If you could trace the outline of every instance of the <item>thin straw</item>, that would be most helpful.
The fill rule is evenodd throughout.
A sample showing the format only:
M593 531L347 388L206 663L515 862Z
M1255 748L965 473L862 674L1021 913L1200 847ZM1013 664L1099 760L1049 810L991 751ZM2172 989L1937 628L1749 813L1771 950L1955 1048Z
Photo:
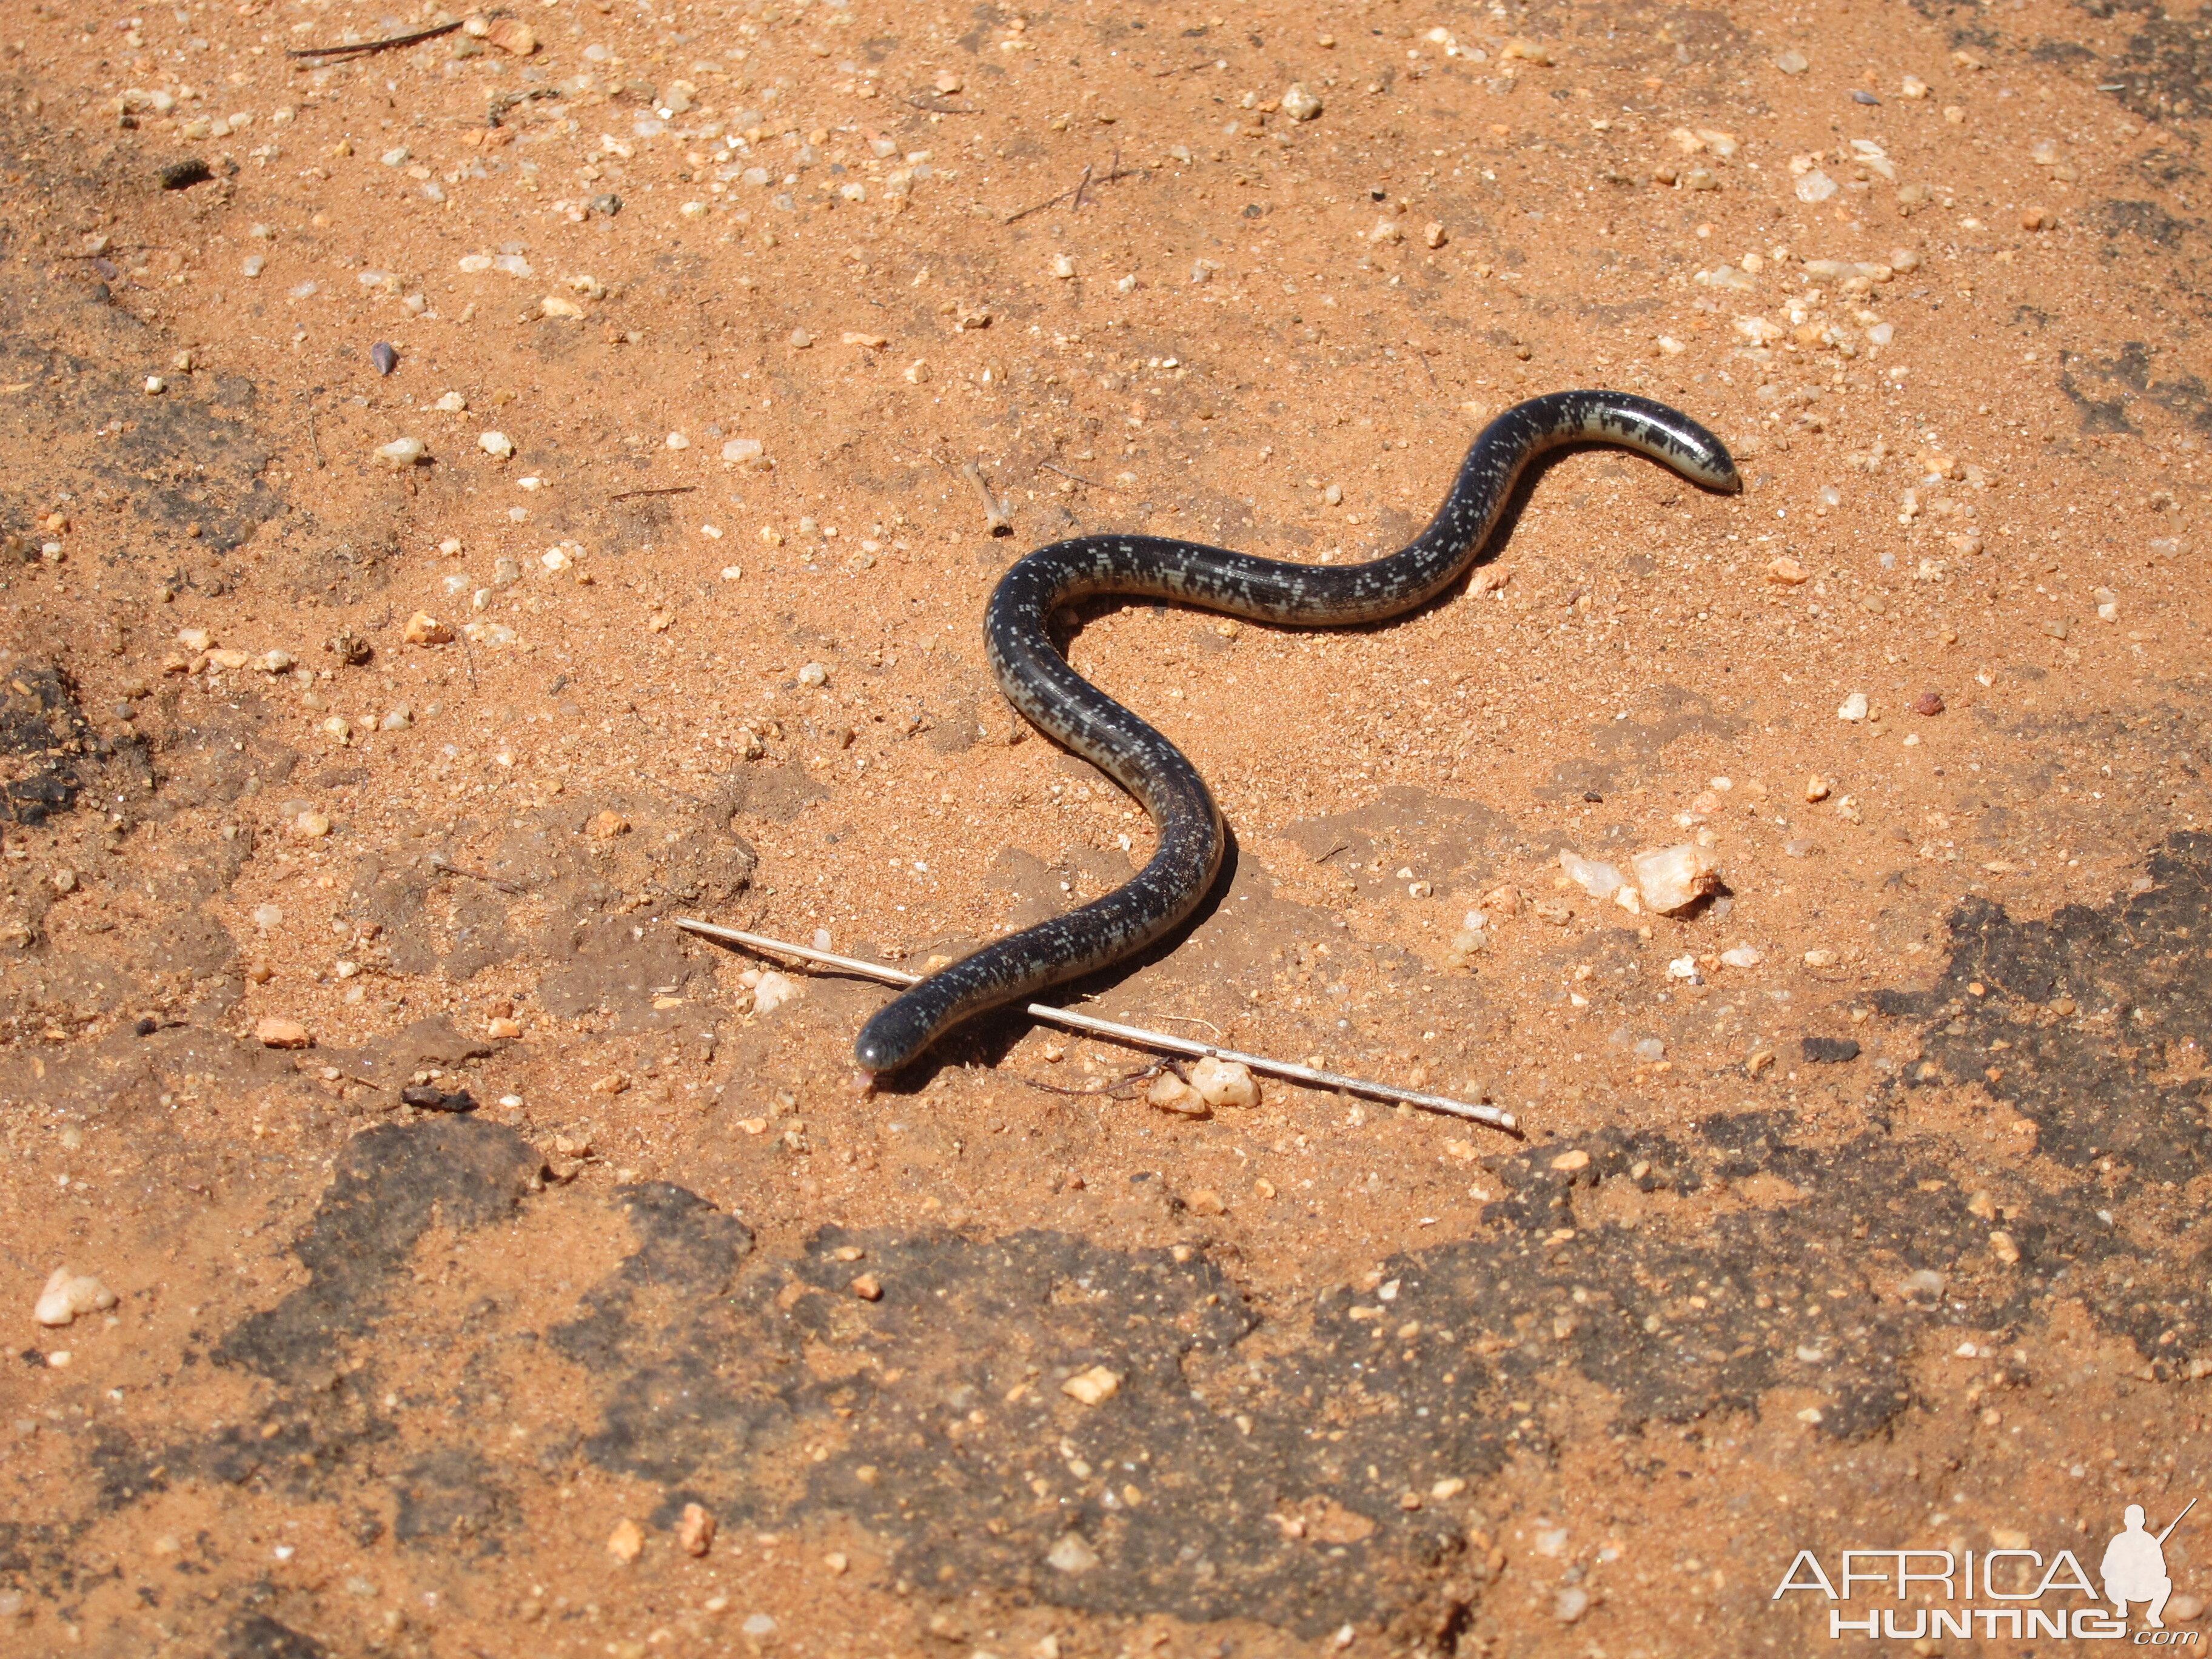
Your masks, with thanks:
M1252 1070L1322 1088L1379 1098L1481 1123L1516 1133L1520 1130L1516 1115L1498 1109L1402 1089L1111 1021L1053 1006L1031 1003L1024 1011L1041 1021L1194 1058L1211 1057L1242 1064ZM694 919L675 918L678 927L717 942L777 953L897 986L915 985L921 976L877 963L838 955Z

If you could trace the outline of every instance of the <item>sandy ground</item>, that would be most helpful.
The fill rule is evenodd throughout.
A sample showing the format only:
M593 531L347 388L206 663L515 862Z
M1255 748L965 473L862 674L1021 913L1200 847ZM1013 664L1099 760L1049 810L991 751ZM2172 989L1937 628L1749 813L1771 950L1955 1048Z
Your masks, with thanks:
M24 3L1 15L0 726L9 815L1 862L0 1650L124 1655L1648 1655L1824 1650L1834 1616L1914 1653L2057 1651L2007 1607L2077 1620L2125 1504L2166 1528L2207 1467L2207 958L2204 137L2212 21L2153 4L1091 7L540 3L369 55L298 56L437 24L325 0L107 14ZM1060 536L1124 527L1340 563L1394 547L1423 521L1484 419L1523 395L1583 385L1664 398L1729 441L1748 488L1723 498L1601 449L1545 468L1474 580L1395 624L1326 635L1111 601L1075 619L1073 659L1192 754L1235 826L1234 867L1194 927L1083 993L1103 1012L1510 1109L1526 1138L1270 1083L1257 1106L1182 1117L1120 1085L1143 1056L997 1018L865 1099L846 1086L851 1037L884 992L830 976L770 1009L751 963L680 935L684 914L919 966L1115 885L1149 853L1151 825L1112 784L1015 720L981 664L981 605L1014 556ZM1725 889L1680 917L1629 912L1561 868L1700 847ZM1840 1583L1842 1551L1911 1548L2045 1591L2021 1603L1942 1582ZM2202 1509L2164 1544L2179 1632L2210 1595ZM87 1279L73 1323L33 1319L60 1267Z

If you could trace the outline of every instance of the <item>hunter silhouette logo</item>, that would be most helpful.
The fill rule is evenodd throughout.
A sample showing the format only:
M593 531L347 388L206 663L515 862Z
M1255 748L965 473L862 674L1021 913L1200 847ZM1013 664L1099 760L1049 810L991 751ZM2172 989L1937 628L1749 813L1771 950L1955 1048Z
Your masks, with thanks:
M2197 1504L2195 1498L2154 1538L2145 1530L2145 1511L2140 1504L2130 1504L2124 1513L2124 1529L2112 1539L2105 1552L2100 1571L2107 1600L2112 1603L2118 1619L2126 1620L2130 1601L2148 1602L2144 1622L2151 1628L2164 1629L2161 1615L2173 1588L2164 1563L2163 1543Z

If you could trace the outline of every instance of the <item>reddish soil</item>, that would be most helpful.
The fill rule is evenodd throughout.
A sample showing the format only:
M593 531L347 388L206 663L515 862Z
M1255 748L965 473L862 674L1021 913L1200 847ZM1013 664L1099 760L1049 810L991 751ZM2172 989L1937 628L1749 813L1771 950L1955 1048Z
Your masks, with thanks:
M2063 1579L2035 1602L1776 1589L1854 1550L2021 1551L2094 1575L2129 1503L2164 1528L2207 1466L2208 907L2203 159L2212 27L2154 4L1084 8L537 4L391 51L300 58L437 23L311 0L102 15L30 5L0 24L0 739L9 821L0 833L0 1651L112 1655L1639 1655L1803 1650L1841 1618L2093 1604ZM1663 398L1729 441L1748 487L1723 498L1603 449L1547 465L1473 580L1389 626L1307 633L1118 600L1085 607L1073 659L1189 750L1235 827L1234 866L1194 927L1079 993L1103 1013L1510 1109L1524 1137L1269 1081L1257 1106L1180 1117L1126 1083L1146 1056L1002 1017L867 1097L848 1087L850 1042L882 989L827 975L762 1012L753 962L681 934L686 915L919 967L1117 884L1152 845L1134 804L1011 714L981 662L981 607L1013 557L1064 535L1127 528L1338 563L1395 548L1423 522L1485 418L1524 395L1583 385ZM1726 890L1678 918L1625 911L1560 867L1702 844ZM2179 1632L2212 1595L2200 1509L2163 1546ZM54 1328L32 1316L58 1267L117 1298ZM2003 1621L1913 1651L2021 1651Z

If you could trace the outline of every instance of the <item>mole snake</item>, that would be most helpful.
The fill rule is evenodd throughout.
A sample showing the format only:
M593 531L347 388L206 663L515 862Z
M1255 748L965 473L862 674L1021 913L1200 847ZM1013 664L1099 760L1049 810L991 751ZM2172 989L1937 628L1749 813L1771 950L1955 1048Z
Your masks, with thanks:
M972 1016L1125 958L1170 931L1194 908L1216 877L1225 845L1221 813L1196 768L1167 738L1079 675L1051 641L1048 621L1059 606L1100 593L1160 597L1260 622L1308 626L1350 626L1395 617L1422 605L1462 575L1489 538L1522 472L1534 457L1563 445L1602 442L1643 453L1707 489L1734 494L1742 483L1727 448L1704 427L1668 406L1627 393L1587 389L1541 395L1504 411L1475 438L1443 502L1427 526L1403 550L1357 566L1327 567L1266 559L1182 540L1114 533L1081 537L1039 548L1014 563L994 590L985 618L986 654L1004 695L1029 721L1114 778L1145 807L1158 825L1158 851L1130 882L1081 907L992 943L921 981L874 1014L856 1039L855 1060L868 1074L898 1069Z

